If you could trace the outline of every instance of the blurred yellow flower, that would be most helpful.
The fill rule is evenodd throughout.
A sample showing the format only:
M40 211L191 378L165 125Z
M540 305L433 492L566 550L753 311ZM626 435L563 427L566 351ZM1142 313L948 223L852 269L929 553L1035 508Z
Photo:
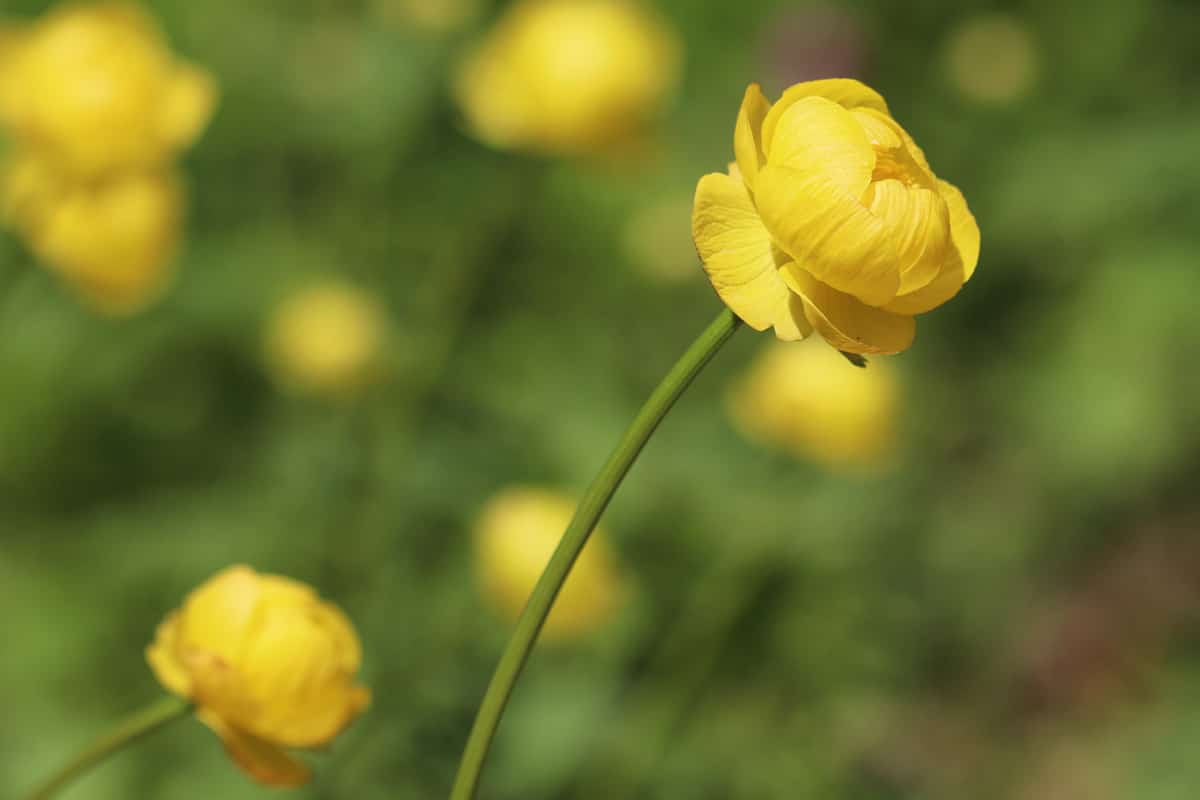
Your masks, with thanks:
M309 770L287 752L287 748L310 749L327 745L370 704L369 690L353 682L361 661L360 644L352 624L338 608L321 600L309 586L284 577L260 574L240 564L222 571L189 594L181 608L167 615L146 655L149 665L162 685L171 692L195 703L199 718L218 734L233 760L260 783L293 787L309 780Z
M72 182L46 160L26 155L11 160L0 179L0 205L6 221L24 236L37 257L75 289L90 306L105 313L122 314L139 310L162 291L171 275L171 265L180 238L184 201L179 179L169 170L132 171L93 182Z
M1029 26L1020 19L1001 14L986 14L971 19L954 29L946 43L946 59L948 63L948 74L954 85L965 98L982 104L999 105L1015 102L1028 94L1036 80L1039 69L1039 53Z
M516 620L573 516L576 505L571 498L552 491L530 487L512 487L502 491L489 500L478 519L475 529L475 547L478 578L486 597L507 619ZM626 593L614 557L601 530L597 529L585 547L557 598L542 632L544 638L565 640L594 630L613 618Z
M592 152L623 143L636 136L661 109L678 79L681 48L674 32L646 10L627 0L523 0L514 6L463 63L456 80L456 93L469 125L480 138L494 147L562 153Z
M368 381L382 349L385 325L383 308L371 294L347 284L330 280L303 288L286 297L275 311L268 324L265 343L268 362L283 384L297 389L321 392L342 392L356 390Z
M212 115L216 95L213 79L200 68L175 60L154 20L132 4L116 2L96 4L64 4L11 38L0 79L0 119L21 146L34 148L64 169L90 179L116 170L149 168L163 165L196 139Z
M711 282L722 300L746 323L759 331L772 327L781 340L797 340L815 330L839 350L862 354L899 352L911 346L915 333L914 315L930 311L953 297L976 268L980 242L979 229L959 190L934 176L921 149L891 116L882 97L868 87L848 78L797 83L772 106L755 83L747 89L734 131L735 161L728 174L706 174L698 183L693 210L693 237Z
M854 367L840 354L816 340L799 346L774 342L758 356L746 374L730 390L727 406L736 427L751 439L833 467L874 464L887 455L893 443L899 391L895 377L886 361L874 360L866 370Z

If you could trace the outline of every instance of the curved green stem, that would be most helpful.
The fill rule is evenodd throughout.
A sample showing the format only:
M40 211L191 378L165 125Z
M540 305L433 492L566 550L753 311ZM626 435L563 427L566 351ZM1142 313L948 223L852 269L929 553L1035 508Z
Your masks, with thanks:
M109 731L90 744L30 794L27 800L47 800L84 773L118 751L187 714L192 710L191 704L173 697L166 697L128 716Z
M673 366L644 404L617 446L584 495L572 520L534 589L496 668L483 699L467 742L449 800L471 800L475 796L482 769L508 700L560 589L588 538L621 482L651 436L667 413L696 376L739 326L739 321L729 309L723 309Z

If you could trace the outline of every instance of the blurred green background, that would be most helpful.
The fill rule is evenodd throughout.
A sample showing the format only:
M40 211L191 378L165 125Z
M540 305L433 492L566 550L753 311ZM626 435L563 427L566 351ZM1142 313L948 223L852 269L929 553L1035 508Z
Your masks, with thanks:
M878 88L944 177L962 188L984 232L981 267L957 300L921 319L916 346L892 361L904 379L899 449L888 468L839 474L747 443L731 427L721 398L769 336L740 332L666 421L605 520L635 591L617 621L582 641L540 649L518 689L483 784L486 798L1017 798L1021 799L1194 798L1200 790L1200 639L1200 375L1199 371L1200 123L1200 7L1189 0L1067 0L1039 3L862 0L842 5L664 0L655 4L685 44L684 81L662 123L635 159L550 159L493 152L466 135L448 89L456 58L501 10L489 3L452 31L423 28L389 0L162 0L153 4L177 51L214 72L223 91L215 122L185 160L192 206L179 281L160 303L127 321L98 318L81 307L9 236L0 241L0 717L0 796L15 796L116 718L160 693L141 655L162 615L210 574L235 561L303 579L343 606L360 627L374 706L317 761L317 779L294 798L437 798L446 794L470 721L508 630L476 590L469 527L490 494L516 481L581 491L657 379L719 307L688 241L688 199L698 176L730 161L733 119L747 82L761 80L771 97L793 81L849 72ZM353 400L282 393L263 368L262 327L287 287L333 274L376 293L389 314L381 377ZM250 798L268 795L226 761L214 736L189 720L116 757L67 793L67 798ZM964 26L1000 10L1022 35L990 42L961 44ZM1000 81L1027 68L1028 86L999 99L971 83ZM5 0L6 15L33 16L50 4Z

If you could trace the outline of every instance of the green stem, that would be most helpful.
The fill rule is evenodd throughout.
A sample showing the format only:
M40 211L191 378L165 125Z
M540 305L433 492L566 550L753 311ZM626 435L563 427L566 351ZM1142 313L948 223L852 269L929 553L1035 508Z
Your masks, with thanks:
M450 796L450 800L471 800L475 797L482 769L509 698L561 587L598 521L626 474L661 421L696 376L739 326L739 321L730 310L724 308L697 338L662 380L642 407L617 446L586 492L560 542L529 598L489 684L468 739Z
M27 800L47 800L74 780L110 756L153 732L186 715L192 710L191 704L173 697L166 697L130 715L85 748L29 795Z

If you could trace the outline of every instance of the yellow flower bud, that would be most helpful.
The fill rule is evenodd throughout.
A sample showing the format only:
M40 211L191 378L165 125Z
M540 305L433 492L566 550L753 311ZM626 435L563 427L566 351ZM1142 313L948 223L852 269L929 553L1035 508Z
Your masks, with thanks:
M198 67L174 60L160 30L149 16L132 4L116 2L96 4L67 4L53 11L21 33L4 60L4 74L0 81L0 118L21 144L33 147L76 175L92 178L120 169L143 169L162 165L195 140L211 117L216 91L211 77Z
M464 62L456 81L456 93L470 127L482 140L497 148L569 153L596 151L620 143L636 135L661 108L677 82L681 49L674 32L643 8L624 0L524 0L512 8Z
M219 735L231 757L250 775L263 783L282 786L297 786L309 780L309 770L289 754L285 748L310 749L326 746L370 704L369 690L353 683L361 661L360 645L352 624L338 608L321 600L309 586L284 577L260 574L240 564L222 571L189 594L181 608L168 615L145 654L151 668L165 689L196 704L199 718Z
M284 385L300 390L335 393L357 390L369 380L383 345L385 322L384 310L372 295L349 285L331 281L307 287L288 296L274 312L266 333L266 352L268 363Z
M771 344L755 361L729 393L727 406L736 426L752 439L834 467L874 464L887 455L893 444L896 409L899 400L897 382L889 364L877 358L865 370L851 365L842 355L822 342L815 341L799 345Z
M747 89L734 132L735 163L728 174L706 174L698 183L693 210L693 237L709 277L720 298L744 321L758 331L773 327L780 340L801 339L815 330L839 350L863 354L900 352L910 346L916 333L914 315L930 311L952 298L973 273L979 256L980 231L959 190L935 177L921 149L889 113L884 99L864 84L845 78L800 83L787 90L775 104L769 103L756 83Z
M548 490L526 487L511 487L497 494L486 504L475 527L475 544L477 572L481 587L488 600L509 620L516 620L574 514L576 504L570 498ZM611 619L621 604L625 593L615 559L600 528L594 531L559 594L542 632L544 638L561 640L578 636L596 629Z
M179 180L169 171L124 172L95 182L75 182L67 179L44 159L23 155L7 165L0 187L0 205L7 221L25 237L36 255L80 294L86 303L103 313L124 314L141 309L166 287L181 233L184 199Z

